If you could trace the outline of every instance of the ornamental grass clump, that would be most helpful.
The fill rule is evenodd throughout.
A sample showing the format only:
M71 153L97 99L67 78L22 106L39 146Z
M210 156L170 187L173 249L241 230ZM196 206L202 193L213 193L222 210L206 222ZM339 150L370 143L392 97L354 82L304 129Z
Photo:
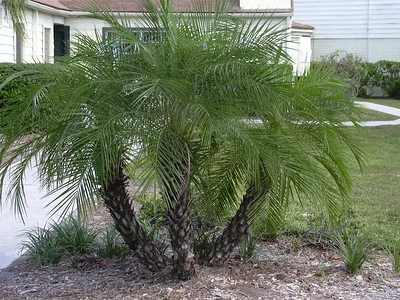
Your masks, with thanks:
M392 263L393 271L397 273L400 273L400 245L399 243L395 244L397 243L385 247L385 251L387 252L391 259Z
M350 231L352 232L343 233L335 232L332 236L333 245L335 246L339 254L344 261L346 268L348 272L353 274L357 273L360 268L367 259L367 252L370 245L370 240L363 234L359 232Z

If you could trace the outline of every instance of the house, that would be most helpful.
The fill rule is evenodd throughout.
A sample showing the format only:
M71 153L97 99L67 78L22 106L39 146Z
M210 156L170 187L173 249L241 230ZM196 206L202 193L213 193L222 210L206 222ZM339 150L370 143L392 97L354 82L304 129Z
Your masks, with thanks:
M305 22L315 28L313 38L313 52L315 58L340 50L357 54L370 62L375 62L381 60L387 60L400 61L400 0L359 0L355 1L343 0L330 1L310 0L296 0L294 3L294 20L300 22Z
M26 37L21 37L14 31L12 23L9 17L5 12L4 5L0 1L0 62L53 62L55 57L69 54L69 43L75 39L75 33L82 32L94 38L96 31L105 33L109 26L102 21L86 17L86 12L82 11L81 1L71 0L26 0L26 8L24 13L26 33ZM232 0L232 13L247 18L256 18L262 16L269 15L274 24L279 24L279 28L289 28L290 32L289 40L284 45L293 58L295 72L301 74L308 68L311 56L311 43L312 27L302 25L297 23L292 26L293 6L293 0L266 0L262 1L252 0ZM117 1L113 0L94 0L98 4L107 6L111 11L129 13L133 27L142 13L140 0ZM178 11L190 12L186 0L171 0L172 4ZM138 21L136 30L141 30Z

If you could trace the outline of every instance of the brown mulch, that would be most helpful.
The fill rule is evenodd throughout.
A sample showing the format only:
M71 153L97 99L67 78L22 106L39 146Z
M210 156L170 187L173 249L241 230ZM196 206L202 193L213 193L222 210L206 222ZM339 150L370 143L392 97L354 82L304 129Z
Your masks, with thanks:
M172 278L170 268L158 273L149 272L134 256L118 260L83 256L73 263L67 259L54 266L35 267L32 262L22 257L6 268L0 271L0 299L131 299L364 299L400 299L400 276L393 272L389 257L382 252L375 251L357 274L353 275L347 273L343 262L334 252L311 245L299 245L299 240L294 237L282 237L275 241L265 241L259 244L256 250L257 255L252 261L244 262L234 257L221 268L197 267L196 277L186 283ZM102 224L101 214L94 215L92 223Z

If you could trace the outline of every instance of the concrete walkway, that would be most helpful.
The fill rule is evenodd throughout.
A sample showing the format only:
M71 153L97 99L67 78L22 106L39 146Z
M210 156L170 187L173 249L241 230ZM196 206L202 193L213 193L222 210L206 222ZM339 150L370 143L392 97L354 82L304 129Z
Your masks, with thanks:
M400 113L400 109L382 105L377 104L368 102L362 102L356 101L355 104L363 108L373 110L392 115L399 117L399 119L395 120L387 121L372 121L360 122L360 125L366 127L373 127L389 125L400 125ZM354 125L350 122L343 122L344 125L349 126Z
M27 214L25 224L17 218L14 215L9 206L4 207L0 212L0 269L5 267L11 263L14 259L18 258L20 245L23 239L21 235L22 231L32 227L43 226L51 220L48 214L51 209L49 208L45 208L46 204L50 202L51 198L42 199L45 194L40 188L35 176L36 170L32 169L27 172L25 180L25 192L27 200ZM360 125L367 126L400 125L400 109L390 107L366 102L355 102L359 106L389 114L394 115L399 117L399 119L394 121L382 121L364 122ZM6 191L9 185L6 181L5 189ZM53 219L57 219L59 217L54 215Z
M8 202L0 211L0 269L6 267L14 260L19 257L21 244L24 239L21 235L26 229L37 227L44 227L49 222L59 219L59 213L51 217L50 216L51 207L45 207L49 202L57 196L53 195L52 197L42 198L45 196L45 192L41 190L39 184L36 180L36 169L32 168L26 172L25 180L24 182L27 204L25 220L25 224L16 216L14 214ZM6 181L2 193L2 199L5 199L6 194L10 185L8 181Z

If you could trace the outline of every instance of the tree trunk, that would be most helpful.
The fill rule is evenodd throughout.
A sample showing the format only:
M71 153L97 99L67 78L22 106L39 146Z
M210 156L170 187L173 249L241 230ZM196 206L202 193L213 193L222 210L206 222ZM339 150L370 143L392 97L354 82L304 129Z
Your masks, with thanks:
M165 257L155 245L149 239L146 233L140 225L135 217L135 213L133 207L132 202L129 196L126 188L128 183L127 178L123 173L122 167L120 167L118 175L115 177L113 182L109 182L104 191L102 196L105 204L109 211L114 221L116 228L122 236L126 244L139 256L142 261L150 270L155 271L161 269L166 266L167 262Z
M195 266L194 268L195 259L193 247L193 233L191 228L190 209L190 152L187 147L188 159L177 164L181 174L172 174L163 180L164 188L163 194L168 200L167 216L172 249L173 251L173 264L174 272L180 280L188 280L195 275Z
M255 200L259 198L262 193L258 192L255 192L254 186L251 186L246 192L244 196L240 206L237 212L233 218L232 218L223 232L218 238L213 248L208 257L208 265L212 266L221 265L227 260L234 249L240 242L243 237L247 236L249 227L248 211L251 205Z
M188 183L182 187L181 193L178 199L173 201L170 206L171 206L168 210L167 215L168 219L172 250L174 255L173 260L174 273L182 280L188 280L195 275L195 270L194 266L195 260L193 248L193 235L190 224L190 211L189 207L190 201Z

